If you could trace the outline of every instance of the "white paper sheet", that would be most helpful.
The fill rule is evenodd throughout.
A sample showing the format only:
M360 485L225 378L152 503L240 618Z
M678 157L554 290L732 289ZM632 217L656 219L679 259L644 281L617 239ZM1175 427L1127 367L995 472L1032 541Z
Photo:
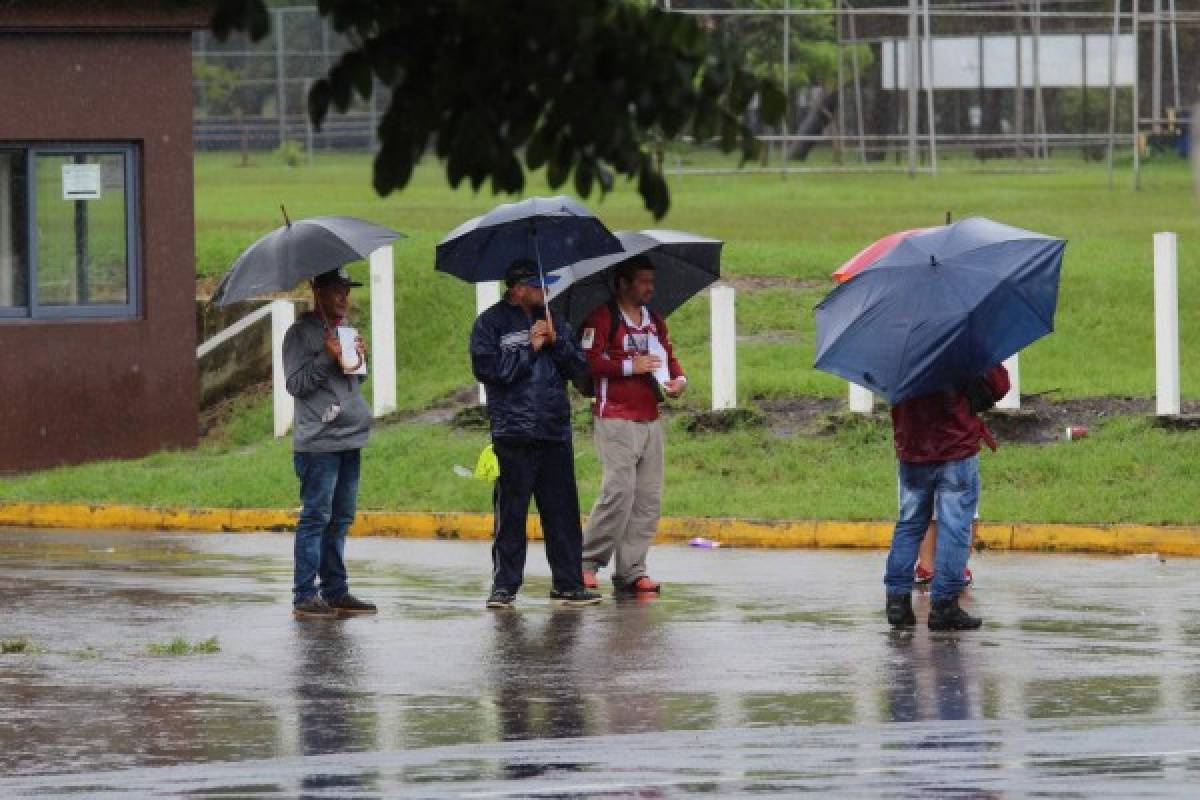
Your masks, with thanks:
M337 332L342 351L342 357L343 367L347 374L360 375L367 375L366 359L364 357L358 368L354 370L345 370L346 365L353 365L358 359L355 341L359 334L353 327L345 326L338 326Z
M649 337L649 354L659 357L660 365L653 373L655 378L661 386L666 386L670 379L668 361L668 357L664 347L656 336L651 335Z

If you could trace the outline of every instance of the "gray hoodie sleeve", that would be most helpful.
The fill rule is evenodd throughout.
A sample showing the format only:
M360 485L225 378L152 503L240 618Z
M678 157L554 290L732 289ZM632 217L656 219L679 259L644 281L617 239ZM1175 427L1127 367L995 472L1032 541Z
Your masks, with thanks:
M324 349L323 342L314 354L312 331L299 324L294 324L285 335L283 346L283 354L287 391L294 397L305 397L327 384L329 378L339 372L337 363Z

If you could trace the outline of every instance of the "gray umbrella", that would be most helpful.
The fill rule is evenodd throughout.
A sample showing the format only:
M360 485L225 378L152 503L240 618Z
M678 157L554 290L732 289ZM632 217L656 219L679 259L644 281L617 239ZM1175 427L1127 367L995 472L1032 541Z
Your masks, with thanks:
M290 290L307 279L365 257L375 250L390 243L404 234L357 218L341 216L319 216L290 222L257 240L242 253L221 280L212 298L213 303L223 306L261 295Z
M620 231L616 235L622 246L622 252L579 261L550 273L560 277L559 281L548 289L548 299L552 309L566 318L575 330L593 309L613 298L613 274L618 265L636 256L645 256L654 264L656 274L655 293L648 306L665 318L687 300L719 278L722 241L685 232L669 230L645 230L641 231Z

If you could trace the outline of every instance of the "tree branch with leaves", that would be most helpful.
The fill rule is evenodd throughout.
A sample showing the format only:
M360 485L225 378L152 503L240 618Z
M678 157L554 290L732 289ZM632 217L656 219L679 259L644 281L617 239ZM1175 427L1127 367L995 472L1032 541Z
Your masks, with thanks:
M570 180L581 197L612 190L616 175L634 180L648 210L660 219L671 206L668 187L654 153L662 143L684 139L715 141L724 152L740 151L744 161L756 156L759 144L746 123L746 112L757 100L759 117L769 124L780 120L785 102L775 81L746 69L738 52L705 31L704 20L622 0L318 0L318 12L353 43L308 93L308 114L318 128L331 110L346 111L356 96L368 100L376 80L391 89L391 100L378 125L380 148L374 161L373 186L381 196L408 185L417 162L429 151L443 161L448 182L456 188L466 182L477 191L489 182L493 192L520 193L528 172L545 168L547 181L555 190ZM210 25L219 39L241 30L257 41L268 34L270 17L263 0L219 0Z

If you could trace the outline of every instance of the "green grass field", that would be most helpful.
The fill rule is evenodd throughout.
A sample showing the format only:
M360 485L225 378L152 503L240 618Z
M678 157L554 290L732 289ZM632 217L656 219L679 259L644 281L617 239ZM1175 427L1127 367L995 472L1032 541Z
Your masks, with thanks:
M724 238L723 273L737 285L739 404L749 407L800 398L844 396L845 383L813 369L813 306L830 287L829 273L865 244L891 231L977 215L1068 238L1056 332L1022 353L1021 390L1063 400L1112 396L1152 397L1154 390L1152 233L1167 229L1180 234L1180 318L1185 399L1200 398L1200 310L1188 300L1200 286L1200 222L1186 165L1171 158L1148 163L1136 193L1126 164L1110 190L1104 168L1063 157L1045 174L983 174L967 159L950 160L940 176L796 174L672 177L672 212L658 224L643 210L632 184L587 202L613 229L671 227ZM432 270L434 244L457 223L511 198L449 190L434 162L419 169L409 190L381 199L370 190L370 162L366 157L325 156L309 167L287 168L264 153L253 167L239 168L233 155L204 155L196 161L197 264L202 286L211 286L242 248L281 222L281 202L293 219L314 214L352 214L393 226L409 237L396 245L396 299L400 406L405 412L427 408L472 384L465 345L475 305L472 287ZM688 434L687 415L709 406L707 300L701 296L675 314L672 329L691 384L672 418L664 512L674 514L883 519L895 513L894 462L887 417L834 426L828 433L783 434L771 428L742 428L729 433ZM1197 457L1200 434L1162 431L1143 418L1126 416L1102 424L1083 442L1031 445L1009 443L985 458L983 514L987 519L1098 522L1198 523L1200 519ZM287 441L271 441L269 408L261 401L244 403L229 426L192 453L160 453L140 461L101 463L34 474L0 484L0 499L123 501L169 505L294 506L297 501ZM488 486L452 475L452 464L471 464L487 435L441 425L393 422L380 426L365 461L362 508L486 510ZM578 470L585 507L598 490L599 468L585 426L577 433ZM548 192L535 176L528 194Z

